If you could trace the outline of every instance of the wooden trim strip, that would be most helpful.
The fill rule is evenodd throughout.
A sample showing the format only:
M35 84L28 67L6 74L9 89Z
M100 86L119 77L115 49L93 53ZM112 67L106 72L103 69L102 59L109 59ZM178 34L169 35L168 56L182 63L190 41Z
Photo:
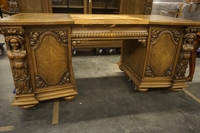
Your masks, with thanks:
M192 98L199 103L200 103L200 99L198 98L187 90L185 89L183 89L184 92Z
M52 120L52 124L58 124L59 118L59 100L55 100L54 103L53 113Z
M5 127L0 127L0 132L10 131L13 130L14 126L3 126Z

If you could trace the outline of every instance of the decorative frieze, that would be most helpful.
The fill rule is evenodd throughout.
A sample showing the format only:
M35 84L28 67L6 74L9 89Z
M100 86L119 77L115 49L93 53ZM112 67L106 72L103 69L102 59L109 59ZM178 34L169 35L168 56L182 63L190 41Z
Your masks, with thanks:
M95 32L93 33L72 33L71 36L72 39L77 38L116 38L131 37L148 37L148 32L101 32L97 33Z

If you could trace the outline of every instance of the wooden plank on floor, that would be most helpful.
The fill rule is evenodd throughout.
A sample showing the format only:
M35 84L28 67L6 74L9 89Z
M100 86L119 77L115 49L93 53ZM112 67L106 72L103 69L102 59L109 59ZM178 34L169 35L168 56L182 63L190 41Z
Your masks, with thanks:
M13 130L14 126L3 126L5 127L0 127L0 132L4 132Z
M200 103L200 99L198 98L187 90L185 89L183 89L184 92L191 97L196 101L199 103Z
M59 100L55 100L54 103L53 113L52 120L52 124L58 124L59 118Z

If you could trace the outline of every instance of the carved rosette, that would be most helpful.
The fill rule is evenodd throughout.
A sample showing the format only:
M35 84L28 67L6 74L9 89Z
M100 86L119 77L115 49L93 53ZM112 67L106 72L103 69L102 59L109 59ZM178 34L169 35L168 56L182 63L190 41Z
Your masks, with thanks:
M150 15L152 10L152 8L153 0L146 0L144 11L145 16L146 15Z
M47 80L42 77L38 75L35 75L36 88L42 88L56 85L69 84L70 82L70 76L69 71L66 71L62 76L59 82L55 84L51 84L46 81Z
M184 39L183 37L183 42L180 53L176 68L175 79L178 80L185 79L185 74L188 63L189 57L190 59L190 54L191 52L194 48L193 42L196 37L197 29L195 28L188 28L185 30Z
M172 37L174 43L177 44L179 43L181 34L181 31L173 30L153 30L151 36L151 43L154 44L159 40L160 36L162 36L164 34L169 33Z
M64 30L59 30L61 31L32 31L29 33L30 43L31 47L37 47L36 44L37 46L39 42L41 42L40 38L42 38L47 35L54 35L56 37L57 41L62 41L63 45L63 46L67 46L68 42L68 31Z
M4 35L7 48L7 55L10 61L10 65L12 70L13 77L15 86L16 94L28 94L33 93L33 90L31 86L30 85L30 75L28 71L27 62L27 56L24 44L25 42L23 37L24 31L22 28L2 28L4 29L0 29L0 33Z
M103 32L101 33L72 33L71 36L72 39L79 38L118 38L122 37L120 38L125 37L148 37L148 32Z

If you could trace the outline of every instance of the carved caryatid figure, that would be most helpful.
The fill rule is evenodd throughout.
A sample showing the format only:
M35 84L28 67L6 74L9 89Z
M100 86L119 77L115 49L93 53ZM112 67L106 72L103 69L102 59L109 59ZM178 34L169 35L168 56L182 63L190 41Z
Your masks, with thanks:
M29 78L30 78L27 73L26 57L26 52L23 45L24 39L20 36L8 36L6 37L6 41L8 48L7 53L8 57L10 60L12 70L13 74L14 81L16 89L16 93L18 94L31 93L32 91L32 90L29 86Z

